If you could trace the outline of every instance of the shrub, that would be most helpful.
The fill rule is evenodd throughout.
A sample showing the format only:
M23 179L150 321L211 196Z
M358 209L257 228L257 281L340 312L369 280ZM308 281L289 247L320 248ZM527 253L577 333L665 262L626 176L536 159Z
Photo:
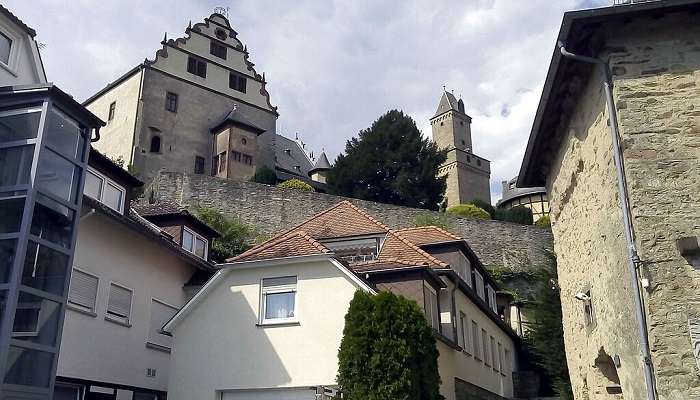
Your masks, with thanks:
M535 223L536 226L543 228L551 228L551 220L549 215L545 215L537 220Z
M495 219L503 221L516 223L526 225L533 225L533 219L531 210L527 207L523 206L517 206L509 209L501 208L497 208L496 211Z
M415 227L426 226L437 226L443 229L448 230L452 229L452 224L444 214L438 214L425 212L417 214L413 219L413 223Z
M216 210L207 208L196 208L195 215L204 222L219 232L221 237L214 239L211 249L212 260L216 262L223 262L227 259L235 256L249 249L257 242L260 235L257 229L248 225L237 219L227 217Z
M380 292L376 297L362 291L357 291L345 317L345 325L338 355L338 383L343 394L343 399L356 400L414 399L429 400L444 399L439 393L440 378L438 371L438 354L435 338L422 311L416 302L389 292Z
M494 206L482 200L477 199L473 199L470 204L472 204L488 212L491 218L491 219L495 219L495 216L496 212Z
M264 184L273 185L277 184L277 176L275 171L269 167L265 166L256 169L256 171L250 181Z
M483 209L476 206L472 204L461 204L446 208L446 213L462 217L474 218L479 219L491 219L489 213Z
M304 191L314 191L313 187L307 183L297 178L292 179L288 180L281 183L277 184L277 187L282 188L294 189Z

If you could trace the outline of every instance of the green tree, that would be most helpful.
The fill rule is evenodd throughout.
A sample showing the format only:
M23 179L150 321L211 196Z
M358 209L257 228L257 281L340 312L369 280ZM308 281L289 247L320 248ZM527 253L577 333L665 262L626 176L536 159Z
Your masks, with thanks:
M277 177L276 172L272 169L264 165L259 168L257 168L255 173L250 181L264 184L273 185L277 184Z
M491 219L495 219L496 211L496 210L493 205L482 200L478 199L473 199L470 204L472 204L488 212L491 218Z
M490 215L487 211L472 204L460 204L447 208L446 213L462 217L481 219L491 219Z
M526 225L533 225L533 220L532 211L528 207L522 206L517 206L509 209L503 208L496 208L495 219L503 221L516 223Z
M227 259L242 253L252 247L255 243L260 241L262 237L260 233L255 228L248 225L237 219L227 217L216 210L208 208L196 208L195 215L204 222L219 232L221 237L214 239L211 250L212 260L216 262L223 262Z
M557 275L556 258L552 253L548 253L549 262L535 272L535 284L538 288L531 306L531 316L534 323L531 328L526 334L526 342L530 351L534 356L535 364L544 369L551 380L554 390L563 400L573 399L573 397L566 358L562 320L562 312L559 288L557 282Z
M370 128L360 131L358 137L350 139L346 144L345 153L338 156L333 167L328 174L328 191L333 194L379 202L436 210L441 202L446 185L445 177L437 177L438 168L446 159L444 152L439 151L435 143L423 138L412 118L397 110L391 110L375 121Z
M439 393L440 380L437 363L438 355L435 339L422 311L415 302L389 292L381 292L376 297L359 290L351 302L345 321L345 326L339 352L339 363L338 382L345 399L354 400L431 400L444 399Z
M304 191L314 191L313 187L307 183L297 178L294 178L277 184L277 187L282 188L294 189Z

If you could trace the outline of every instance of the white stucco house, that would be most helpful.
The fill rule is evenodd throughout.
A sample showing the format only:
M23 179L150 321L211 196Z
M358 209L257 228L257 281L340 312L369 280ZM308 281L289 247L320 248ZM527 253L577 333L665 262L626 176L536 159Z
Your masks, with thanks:
M241 400L316 399L336 389L337 357L349 303L358 289L373 293L389 290L414 300L423 308L438 340L441 393L449 400L476 399L505 399L513 396L512 372L516 369L517 335L500 318L496 298L497 287L465 241L437 227L415 228L393 231L348 201L343 201L297 226L229 261L205 285L163 328L173 336L168 397L172 400L203 399Z
M36 32L6 8L0 5L0 86L10 86L45 83L47 80L37 44L35 40Z

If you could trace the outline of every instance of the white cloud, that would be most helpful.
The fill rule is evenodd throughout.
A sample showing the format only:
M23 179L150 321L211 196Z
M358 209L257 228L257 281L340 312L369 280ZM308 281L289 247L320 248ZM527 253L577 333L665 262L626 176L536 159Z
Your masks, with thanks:
M569 9L609 4L608 0L471 0L462 2L421 0L386 2L371 0L299 0L294 2L263 0L237 0L227 4L212 0L195 1L85 0L70 2L51 0L7 0L5 5L38 31L38 40L48 45L41 53L49 78L78 99L84 99L144 59L153 58L165 31L171 37L182 36L189 20L196 22L209 15L215 6L229 5L232 25L248 48L259 72L265 71L273 104L278 106L281 115L278 124L282 133L292 137L296 131L315 149L326 148L332 158L344 149L345 141L389 109L398 107L413 116L425 135L429 135L430 126L427 120L435 110L443 85L461 95L473 120L474 152L492 161L492 190L494 203L500 196L500 182L517 174L563 12Z

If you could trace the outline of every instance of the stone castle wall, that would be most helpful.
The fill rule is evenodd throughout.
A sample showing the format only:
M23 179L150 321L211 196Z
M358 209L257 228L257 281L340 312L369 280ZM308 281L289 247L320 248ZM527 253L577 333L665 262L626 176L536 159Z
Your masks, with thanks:
M165 199L177 201L185 205L211 207L231 216L238 217L245 223L256 226L264 233L269 235L289 228L309 217L328 208L346 198L320 193L286 189L250 182L229 180L206 176L167 172L161 172L147 190L153 192L154 200ZM538 266L548 262L543 249L552 250L552 237L550 232L541 228L498 221L489 221L458 218L435 212L353 199L348 199L382 222L393 228L413 227L416 216L429 215L445 218L454 233L466 239L475 252L486 266L496 267L505 266L520 270Z

